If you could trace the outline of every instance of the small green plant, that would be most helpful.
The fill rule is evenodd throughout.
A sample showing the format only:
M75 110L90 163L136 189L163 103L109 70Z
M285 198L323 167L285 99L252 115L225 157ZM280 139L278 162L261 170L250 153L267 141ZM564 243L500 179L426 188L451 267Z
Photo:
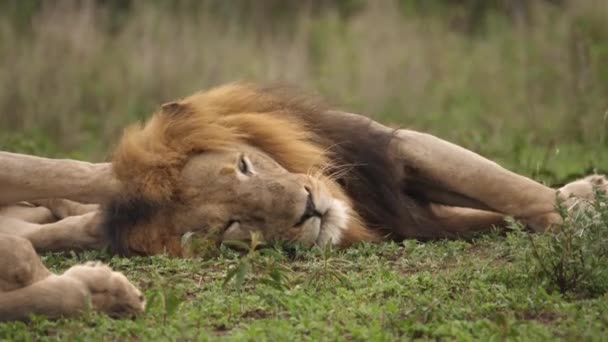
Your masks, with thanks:
M170 285L166 279L161 276L158 272L154 271L153 276L155 282L162 285L146 294L147 302L147 312L160 312L162 319L163 324L176 313L180 306L183 300L183 293Z
M579 200L567 207L564 201L558 200L556 207L564 222L552 232L545 234L532 234L524 233L520 224L514 221L509 224L517 234L525 234L527 242L523 244L523 260L528 263L527 267L532 279L539 280L550 291L556 290L570 297L595 297L608 292L608 199L605 193L597 191L594 200L590 202Z
M181 240L181 245L183 250L184 256L191 257L199 257L205 259L209 259L218 256L220 252L217 247L217 243L215 240L195 232L189 231L182 235Z
M347 275L340 270L345 263L351 263L345 259L337 258L335 256L334 250L331 246L322 247L322 259L321 264L317 267L312 268L312 272L306 281L307 284L317 288L323 283L334 281L346 287L352 288L352 284L349 280Z
M237 263L228 269L223 285L225 287L232 282L236 290L240 301L245 279L250 274L252 279L270 287L283 291L291 287L291 276L292 270L288 267L279 263L283 258L282 254L275 249L270 248L258 249L264 244L259 234L252 232L249 244L239 241L227 241L223 244L246 251L246 254L238 259Z

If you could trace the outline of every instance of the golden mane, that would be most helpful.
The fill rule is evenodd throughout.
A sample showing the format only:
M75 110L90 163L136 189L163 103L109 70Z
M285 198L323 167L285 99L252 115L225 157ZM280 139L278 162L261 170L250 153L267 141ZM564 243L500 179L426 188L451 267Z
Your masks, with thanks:
M235 83L216 88L206 92L200 92L176 102L167 103L143 125L134 125L126 129L120 142L113 155L113 166L115 174L125 185L127 193L136 194L151 202L156 203L174 200L177 192L177 179L182 168L192 154L224 149L239 143L245 143L256 147L268 154L288 171L298 173L314 173L327 166L329 159L323 147L313 141L313 135L305 123L289 113L289 99L265 93L252 85L241 83Z
M328 109L313 97L300 95L288 88L278 87L264 88L245 83L234 83L195 94L175 102L166 103L143 125L134 125L126 129L120 142L114 152L112 160L114 172L123 185L123 193L105 205L105 215L102 225L114 251L124 255L133 251L146 254L168 251L173 255L181 255L179 237L173 236L178 230L159 213L159 209L182 201L179 180L182 169L193 155L211 151L219 151L243 144L258 148L291 173L307 174L319 177L328 188L332 195L348 204L349 210L348 228L343 233L342 244L347 245L355 242L377 240L379 236L367 227L366 222L359 213L348 193L331 175L335 157L339 154L329 150L333 143L320 130L324 125L315 121L316 115L324 115Z

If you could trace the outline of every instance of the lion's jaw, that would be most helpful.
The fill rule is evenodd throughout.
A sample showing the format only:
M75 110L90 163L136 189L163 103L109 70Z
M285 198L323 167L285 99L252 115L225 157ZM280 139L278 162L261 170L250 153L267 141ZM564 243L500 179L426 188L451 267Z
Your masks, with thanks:
M360 229L360 218L352 208L350 200L335 181L319 173L315 175L290 172L258 148L242 145L220 151L203 152L192 156L180 172L177 182L179 190L172 201L151 206L148 210L149 216L121 229L123 248L133 253L148 255L167 252L172 255L184 255L183 237L193 234L206 240L220 242L231 240L249 242L256 233L263 241L298 242L309 245L341 245L362 239L353 237Z
M329 191L322 180L302 175L303 182L310 191L311 200L317 213L290 227L284 227L280 229L274 229L262 226L251 229L243 226L238 222L233 222L224 232L221 239L223 241L236 240L247 241L251 238L251 234L256 232L260 234L263 239L269 241L289 241L321 246L330 245L337 245L342 242L343 232L348 229L349 222L352 211L347 201L337 198ZM298 213L304 213L306 204L302 201L296 205ZM290 201L290 198L283 198L282 201Z
M312 217L305 222L300 234L296 237L289 240L308 244L321 246L332 245L339 245L342 241L343 231L347 229L348 217L348 210L346 205L342 201L334 199L332 205L322 217ZM224 232L221 241L241 240L248 240L252 231L247 231L241 228L238 223L234 223ZM281 240L270 236L267 240Z
M165 227L170 226L171 235L176 237L190 232L194 232L216 241L236 240L249 242L252 234L256 234L265 241L292 241L312 245L341 244L354 215L348 198L334 181L320 174L315 175L289 172L264 152L254 147L242 145L222 151L206 152L193 156L183 169L179 180L180 196L177 206L166 210Z

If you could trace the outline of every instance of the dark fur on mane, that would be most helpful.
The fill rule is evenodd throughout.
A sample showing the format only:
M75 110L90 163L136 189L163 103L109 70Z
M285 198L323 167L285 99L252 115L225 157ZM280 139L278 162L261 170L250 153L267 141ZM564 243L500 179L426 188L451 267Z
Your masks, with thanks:
M333 150L336 165L352 165L351 170L338 181L344 188L354 203L356 210L365 220L369 227L383 231L389 238L399 240L406 238L426 239L441 236L443 231L427 208L428 203L424 200L415 198L406 193L402 178L395 174L395 168L388 159L387 152L388 146L393 138L394 134L382 134L371 130L369 124L340 122L332 123L327 122L335 119L328 115L327 120L318 120L327 123L321 133L335 141Z
M156 205L149 202L141 198L129 198L117 197L102 205L103 218L101 224L101 230L109 244L111 252L121 256L130 256L134 252L127 247L125 237L133 227L139 224L144 224L149 221L157 210Z
M428 204L423 198L414 198L406 193L403 178L395 174L395 169L387 154L387 149L395 135L372 131L370 126L371 120L354 122L340 116L340 112L335 112L319 98L313 95L304 95L296 89L284 86L270 86L264 88L260 88L260 92L273 94L285 109L290 113L305 120L316 135L322 145L328 147L335 169L329 169L327 173L337 172L343 174L339 169L347 168L348 172L344 173L338 181L353 201L357 212L363 217L369 227L383 232L387 237L398 240L409 238L428 239L447 235L428 208Z

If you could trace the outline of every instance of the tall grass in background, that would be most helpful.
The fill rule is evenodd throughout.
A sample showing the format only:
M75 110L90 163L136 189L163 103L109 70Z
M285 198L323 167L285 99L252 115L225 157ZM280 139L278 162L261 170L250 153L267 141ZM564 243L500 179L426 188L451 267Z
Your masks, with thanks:
M286 81L320 93L338 106L391 123L434 133L492 157L521 172L540 176L555 155L586 154L570 166L560 163L560 177L585 167L608 167L606 112L608 108L608 4L603 0L576 0L557 6L531 0L527 20L516 20L492 11L485 16L484 29L473 33L460 31L452 19L457 8L447 8L442 11L423 11L405 1L376 0L358 3L358 9L347 15L338 10L302 10L274 26L254 17L224 15L202 1L196 6L161 6L162 2L132 2L129 12L117 12L91 1L64 1L42 2L42 8L25 22L0 14L0 134L6 140L15 135L43 139L54 146L49 153L80 151L83 158L103 159L125 125L150 114L159 104L217 84L235 80Z

